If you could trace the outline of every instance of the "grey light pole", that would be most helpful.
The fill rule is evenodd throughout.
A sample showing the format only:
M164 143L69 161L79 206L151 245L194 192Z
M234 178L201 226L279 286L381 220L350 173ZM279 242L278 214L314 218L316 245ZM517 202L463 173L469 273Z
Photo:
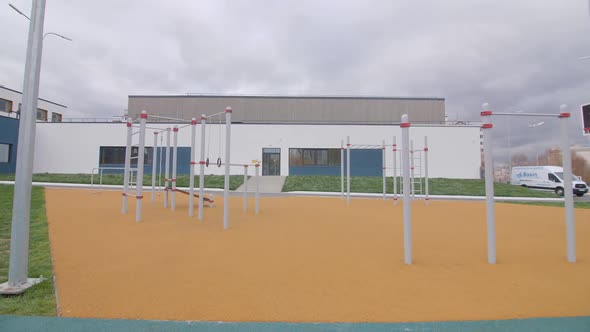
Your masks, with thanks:
M541 126L546 122L542 121L540 122L539 122L531 124L528 125L529 128L535 128ZM541 165L540 164L540 154L537 150L537 166Z
M23 89L23 96L22 109L19 130L14 193L8 283L0 284L0 294L20 294L30 287L42 281L42 278L28 278L29 235L30 209L36 119L42 50L45 4L46 0L33 0L29 30Z

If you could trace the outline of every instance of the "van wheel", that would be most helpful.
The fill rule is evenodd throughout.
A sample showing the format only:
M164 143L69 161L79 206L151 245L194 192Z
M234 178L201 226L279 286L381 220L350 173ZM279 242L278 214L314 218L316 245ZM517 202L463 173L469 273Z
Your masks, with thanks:
M580 197L584 196L584 193L578 193L576 194L579 198Z
M556 187L558 188L555 188L555 193L559 196L564 196L564 189L560 187Z
M521 187L527 188L527 185L526 184L522 184Z

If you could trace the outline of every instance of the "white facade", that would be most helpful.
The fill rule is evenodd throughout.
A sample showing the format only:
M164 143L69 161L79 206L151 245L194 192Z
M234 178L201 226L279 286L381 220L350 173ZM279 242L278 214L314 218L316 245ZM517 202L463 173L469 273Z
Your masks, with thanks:
M10 105L9 110L1 109L0 110L1 115L16 118L17 116L17 111L19 110L19 106L22 102L22 93L18 91L1 86L0 87L0 99L10 102L11 106ZM42 110L47 111L47 119L44 121L51 122L54 115L59 115L60 120L57 122L60 122L65 110L67 109L67 106L63 105L43 99L39 98L38 101L38 109ZM2 104L4 105L4 101Z
M380 145L384 139L388 146L386 156L387 167L392 168L392 145L393 136L397 136L397 145L401 147L401 132L399 126L369 125L275 125L231 124L231 163L250 163L254 160L262 160L262 148L281 148L281 164L280 175L289 175L289 148L340 148L341 140L346 143L346 136L351 136L351 144L371 144ZM99 166L99 146L125 146L126 138L126 123L38 123L36 137L36 147L34 165L34 173L90 173L92 169ZM410 133L415 149L423 149L424 136L428 136L429 152L429 176L451 178L480 178L480 128L475 126L447 126L427 127L411 126ZM213 164L219 155L225 163L224 153L225 124L208 124L207 139L211 139L209 146L209 156ZM191 127L181 128L178 135L179 147L190 147ZM211 165L206 170L206 174L223 174L224 169ZM146 147L153 146L153 130L148 130L146 136ZM174 126L169 124L147 124L151 127L164 128ZM243 174L242 167L232 167L232 174ZM197 123L197 140L200 136L200 125ZM138 135L133 135L133 144L137 144ZM197 141L197 157L201 146ZM389 168L386 175L391 176L393 172Z

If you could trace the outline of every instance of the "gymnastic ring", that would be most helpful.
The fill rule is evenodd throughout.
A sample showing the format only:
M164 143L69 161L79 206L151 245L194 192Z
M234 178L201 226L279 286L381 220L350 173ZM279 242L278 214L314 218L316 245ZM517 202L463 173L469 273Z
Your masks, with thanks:
M217 166L220 167L221 167L222 163L222 162L221 158L218 158L217 161Z
M207 168L209 165L209 158L207 158L205 164Z

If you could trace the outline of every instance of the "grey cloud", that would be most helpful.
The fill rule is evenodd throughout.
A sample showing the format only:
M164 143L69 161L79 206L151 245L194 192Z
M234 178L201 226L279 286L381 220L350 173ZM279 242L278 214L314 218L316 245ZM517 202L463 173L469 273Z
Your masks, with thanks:
M44 48L41 96L69 105L69 115L102 116L120 115L129 94L182 94L187 92L208 93L427 96L446 97L449 117L478 121L482 102L487 101L498 111L522 110L546 113L558 111L560 104L566 103L574 114L579 105L590 100L590 63L576 60L579 56L590 55L590 20L586 1L553 2L526 0L513 2L488 0L420 1L213 1L49 1L44 30L62 33L73 38L73 43L48 38ZM28 26L23 19L6 6L0 9L0 28L7 50L0 55L0 83L17 89L21 88ZM554 144L553 130L526 130L529 119L511 121L511 145L530 151ZM499 119L493 133L506 141L508 131L505 119ZM507 144L499 139L496 148L498 156L506 155ZM14 4L26 11L31 10L29 1L14 0ZM572 123L572 141L585 142L576 131Z

